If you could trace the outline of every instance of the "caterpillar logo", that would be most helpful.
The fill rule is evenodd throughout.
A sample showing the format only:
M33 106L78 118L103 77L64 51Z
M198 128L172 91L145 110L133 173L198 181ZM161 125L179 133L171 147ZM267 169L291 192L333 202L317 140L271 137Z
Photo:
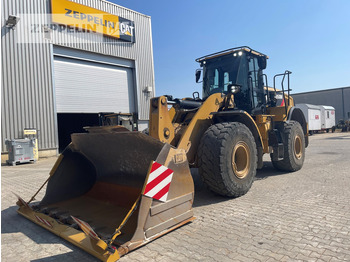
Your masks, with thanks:
M130 26L124 24L120 24L121 32L127 35L132 36L132 27L128 27Z
M134 37L134 23L126 19L122 18L119 17L119 29L121 34L126 36L133 37Z
M106 12L83 5L73 2L66 0L51 0L52 17L52 21L59 24L63 24L85 30L100 33L104 35L120 39L126 41L131 42L135 42L135 29L134 22L118 16L110 14Z

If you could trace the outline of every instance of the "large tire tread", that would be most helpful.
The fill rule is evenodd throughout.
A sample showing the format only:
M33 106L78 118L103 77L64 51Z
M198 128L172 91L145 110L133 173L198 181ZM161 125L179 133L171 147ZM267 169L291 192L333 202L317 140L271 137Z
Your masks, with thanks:
M218 194L231 197L238 197L245 194L250 188L256 174L257 160L257 152L254 138L249 129L243 124L236 122L223 122L211 126L205 133L201 141L198 151L198 156L199 172L204 183L213 191ZM244 185L237 184L233 184L228 175L224 170L227 169L227 158L225 159L226 150L225 145L233 134L239 134L243 132L251 143L252 156L254 155L251 160L252 161L251 168L253 173L251 177L247 178L248 182Z
M303 165L304 160L305 156L305 144L304 133L303 133L301 125L296 121L287 121L288 122L285 122L282 131L281 129L282 135L283 135L285 140L284 153L284 159L282 160L277 161L273 161L273 152L271 155L271 160L274 167L275 168L279 170L284 171L292 172L300 170ZM294 138L293 133L298 131L300 135L301 133L303 153L301 161L295 161L293 154L294 154L293 147L291 146Z

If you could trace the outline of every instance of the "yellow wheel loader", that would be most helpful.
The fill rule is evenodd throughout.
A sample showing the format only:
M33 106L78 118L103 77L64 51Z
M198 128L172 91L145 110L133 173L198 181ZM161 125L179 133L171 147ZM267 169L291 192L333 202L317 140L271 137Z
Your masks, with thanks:
M96 128L88 129L89 133L73 134L71 143L60 156L42 187L27 202L18 196L19 213L32 221L76 245L103 261L117 261L119 257L180 226L193 220L192 204L194 197L194 186L189 167L198 167L200 175L209 188L216 193L229 197L237 197L247 193L253 183L257 168L262 168L263 164L262 158L264 153L269 153L273 164L276 168L286 171L296 171L302 167L308 142L308 128L303 114L300 109L293 107L293 100L290 96L289 77L291 72L287 71L274 77L274 87L268 87L267 78L263 71L266 67L267 56L248 47L239 47L212 54L197 59L202 69L196 71L196 79L198 83L202 72L203 94L201 99L196 91L193 98L174 99L170 96L153 97L150 102L150 120L148 134L128 131L124 128ZM40 202L34 201L37 194L46 184L46 194ZM281 80L281 89L276 89L276 80Z

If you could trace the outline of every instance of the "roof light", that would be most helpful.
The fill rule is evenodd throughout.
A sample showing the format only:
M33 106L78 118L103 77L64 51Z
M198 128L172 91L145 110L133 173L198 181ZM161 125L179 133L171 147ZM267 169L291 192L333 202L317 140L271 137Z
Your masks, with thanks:
M239 51L238 54L240 56L242 56L243 53L241 52L243 51Z
M232 55L236 57L237 55L237 53L235 53Z

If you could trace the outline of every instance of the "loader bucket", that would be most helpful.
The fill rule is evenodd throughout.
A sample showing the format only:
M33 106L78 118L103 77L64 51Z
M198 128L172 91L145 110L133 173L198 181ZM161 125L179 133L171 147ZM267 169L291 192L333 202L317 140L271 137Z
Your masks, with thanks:
M153 138L138 132L98 133L72 134L72 142L64 151L57 161L50 173L44 198L39 202L27 205L23 200L16 203L20 206L18 212L36 223L76 245L100 259L104 261L115 261L122 255L188 222L193 220L192 206L194 194L194 187L187 160L185 151L181 149L176 149ZM173 171L172 177L166 201L162 202L144 195L145 185L151 170L153 161Z

